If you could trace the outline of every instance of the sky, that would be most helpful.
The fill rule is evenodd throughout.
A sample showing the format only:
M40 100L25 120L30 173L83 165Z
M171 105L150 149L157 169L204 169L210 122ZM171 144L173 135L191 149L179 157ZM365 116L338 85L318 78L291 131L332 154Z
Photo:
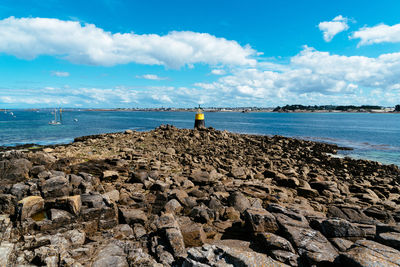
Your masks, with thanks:
M200 104L205 107L272 107L290 104L317 105L359 105L370 104L390 107L400 103L400 2L395 0L366 1L284 0L277 1L265 0L200 0L139 1L107 0L66 1L50 0L0 0L0 108L43 108L47 107L96 108L194 107Z

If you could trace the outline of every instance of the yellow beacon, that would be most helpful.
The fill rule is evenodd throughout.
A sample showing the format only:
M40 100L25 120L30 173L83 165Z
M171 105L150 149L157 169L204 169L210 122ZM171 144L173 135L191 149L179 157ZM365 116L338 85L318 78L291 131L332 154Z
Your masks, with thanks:
M198 110L195 116L195 121L194 128L197 129L205 128L204 114L199 104L199 106Z

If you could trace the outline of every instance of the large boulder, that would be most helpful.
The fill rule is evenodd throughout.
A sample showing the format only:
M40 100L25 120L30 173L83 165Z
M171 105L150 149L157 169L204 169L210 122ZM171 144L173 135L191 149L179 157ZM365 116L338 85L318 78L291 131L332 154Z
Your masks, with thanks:
M156 223L159 232L161 236L163 236L166 240L172 253L176 257L186 257L186 250L185 245L184 238L182 234L178 223L175 219L174 215L170 213L165 214L161 215Z
M191 220L186 220L181 223L180 224L180 229L183 237L184 243L186 247L195 247L203 245L206 241L206 235L204 231L203 226L202 224L196 223L191 222Z
M53 198L57 197L66 196L69 194L69 183L68 179L62 176L55 176L45 181L43 185L42 186L42 191L45 198Z
M18 158L20 159L16 159L6 160L0 161L0 183L4 184L5 183L14 183L18 182L23 181L29 178L29 171L32 167L32 163L28 160L23 158Z
M398 232L387 232L383 233L380 233L377 237L378 241L381 243L394 248L398 250L400 250L400 233Z
M303 227L299 224L295 225L288 223L287 225L286 221L278 220L286 236L297 248L299 254L311 265L327 265L332 264L339 255L337 251L333 246L320 232L313 229L307 227Z
M324 235L329 238L338 237L357 239L368 237L373 237L375 234L375 226L371 225L363 225L359 224L351 223L343 219L326 219L321 224L321 230Z
M44 204L45 203L43 198L39 196L29 196L19 201L18 204L20 220L24 220L44 210Z
M373 266L380 267L380 266L384 267L399 266L400 264L400 251L397 250L370 240L357 240L354 244L347 252L341 254L337 261L341 266L358 267L366 267Z

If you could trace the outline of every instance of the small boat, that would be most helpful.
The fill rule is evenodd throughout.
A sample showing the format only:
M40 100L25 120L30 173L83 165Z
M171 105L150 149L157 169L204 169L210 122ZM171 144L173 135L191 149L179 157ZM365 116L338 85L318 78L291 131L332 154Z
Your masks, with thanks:
M57 118L57 110L55 109L54 111L55 119L49 122L49 125L60 125L61 123L61 121L58 121Z
M78 122L78 119L77 118L73 118L75 119L72 121L77 122Z

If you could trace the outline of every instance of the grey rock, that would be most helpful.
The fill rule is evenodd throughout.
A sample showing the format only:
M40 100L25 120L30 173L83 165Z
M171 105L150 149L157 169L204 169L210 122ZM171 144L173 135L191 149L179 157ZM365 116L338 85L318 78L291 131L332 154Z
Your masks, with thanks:
M139 209L126 208L120 207L119 209L126 223L132 226L136 223L138 223L144 225L147 221L148 219L144 211L143 211Z
M340 192L337 186L336 182L332 181L315 181L309 183L312 188L317 190L320 192L322 192L324 190L331 191L329 192L340 194Z
M338 258L337 262L343 266L355 267L355 266L359 267L380 266L384 267L399 266L400 264L400 251L396 250L392 248L375 242L370 240L357 240L354 244L347 252L341 253L339 258Z
M32 167L32 163L28 160L23 158L18 158L20 159L16 159L0 161L0 176L3 181L4 182L13 183L23 181L29 178L29 171Z
M116 234L115 235L121 234L125 237L128 237L134 234L134 232L132 228L127 224L119 224L118 226L113 229Z
M69 182L74 188L78 188L82 183L84 181L82 177L79 176L74 174L70 174L69 176L68 174Z
M183 207L180 204L176 199L171 199L171 200L167 202L164 208L166 212L175 213L173 214L178 214L182 211Z
M12 266L12 259L14 255L14 244L7 242L1 242L0 249L0 266Z
M266 233L259 233L257 236L257 240L260 245L261 248L266 250L266 252L270 250L281 250L288 251L294 253L295 253L295 251L292 245L289 241L282 237L272 233L264 232Z
M196 266L200 267L207 266L243 266L247 267L270 266L289 266L287 265L275 260L264 254L258 253L251 250L243 249L236 247L230 247L222 245L212 245L206 244L201 247L190 248L188 251L188 256L184 260L183 266L188 267ZM241 243L238 240L237 243Z
M292 252L284 250L271 250L269 253L270 256L274 259L283 263L287 264L291 266L298 266L300 258L299 255L296 254Z
M81 201L82 205L87 207L90 208L100 208L105 206L103 199L103 196L99 194L82 194L81 197Z
M42 185L42 190L44 197L49 198L53 198L57 197L66 196L69 194L69 184L68 180L64 177L60 176L56 176L49 179L44 182L44 185Z
M35 166L30 169L30 175L34 177L38 177L38 174L44 171L46 171L46 170L45 166L41 165L37 165L39 166Z
M95 267L106 267L110 266L121 267L129 267L128 261L127 260L127 256L122 248L115 244L111 243L104 247L99 250L97 256L94 260L93 264L90 266Z
M12 186L10 193L15 196L18 200L22 199L23 197L27 195L29 188L29 186L23 183L17 183Z
M228 199L228 203L241 213L245 211L247 209L251 207L250 201L241 193L237 191L233 193L232 193Z
M264 209L256 209L250 208L245 211L244 215L246 219L246 222L249 227L254 233L269 232L276 232L278 229L278 225L275 218L271 213Z
M345 220L341 219L326 219L328 220L324 220L321 224L321 231L325 236L329 238L334 237L342 237L346 238L353 237L363 238L368 236L368 233L363 229L356 224L353 224Z
M398 250L400 250L400 233L396 232L387 232L385 233L381 233L377 236L377 240L381 243L388 246L392 247Z
M181 232L179 228L169 228L165 230L165 235L170 247L171 247L174 256L177 257L185 257L186 255L186 251L183 237Z
M229 174L231 174L229 175L236 179L246 179L247 175L247 171L245 167L238 167L234 166Z
M338 254L336 250L326 238L318 231L314 230L310 228L304 228L288 225L283 225L283 229L288 238L297 248L299 254L303 257L307 259L310 265L328 264L333 263L336 258Z
M353 245L353 242L342 238L330 238L329 240L339 251L344 252L348 249Z
M64 210L55 209L51 209L49 213L50 214L50 218L52 221L54 223L58 225L64 225L70 223L73 217L70 213Z
M213 220L215 216L214 212L204 205L200 205L193 208L189 215L194 221L202 223L206 223L211 221Z
M156 262L150 255L146 253L141 249L135 249L131 251L130 250L128 257L128 261L130 265L130 266L141 267L163 267L163 265L159 263Z
M210 172L204 171L203 171L200 169L196 169L194 170L193 170L190 176L191 181L196 185L207 185L215 183L215 182L218 177L218 173L214 170Z

